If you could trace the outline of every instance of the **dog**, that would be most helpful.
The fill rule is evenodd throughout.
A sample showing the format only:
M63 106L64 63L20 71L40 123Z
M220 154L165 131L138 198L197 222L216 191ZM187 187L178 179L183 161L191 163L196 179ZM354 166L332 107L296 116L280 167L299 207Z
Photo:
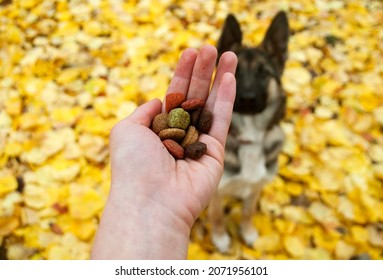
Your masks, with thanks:
M252 246L259 235L252 223L252 218L256 210L258 198L264 186L272 180L278 171L278 156L283 146L284 140L284 134L280 126L280 121L284 118L286 105L286 96L282 88L281 79L284 69L288 51L289 27L287 16L285 12L281 11L273 19L261 44L255 47L247 47L242 45L242 32L239 24L234 15L228 15L225 21L222 33L217 44L218 56L222 55L225 51L233 51L238 56L238 66L236 72L236 98L234 103L233 114L225 148L224 172L218 188L217 193L210 203L208 209L208 216L211 226L211 234L212 242L219 251L223 253L230 251L231 239L226 230L224 219L223 198L227 196L239 198L243 201L242 215L240 225L241 237L248 246Z

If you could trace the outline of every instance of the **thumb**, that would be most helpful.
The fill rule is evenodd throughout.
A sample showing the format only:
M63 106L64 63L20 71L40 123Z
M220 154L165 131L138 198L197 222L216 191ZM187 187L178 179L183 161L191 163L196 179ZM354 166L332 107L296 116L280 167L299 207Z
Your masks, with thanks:
M152 121L157 114L161 112L162 102L158 99L154 99L150 101L136 108L136 109L130 116L123 120L128 122L142 125L148 127L150 126Z

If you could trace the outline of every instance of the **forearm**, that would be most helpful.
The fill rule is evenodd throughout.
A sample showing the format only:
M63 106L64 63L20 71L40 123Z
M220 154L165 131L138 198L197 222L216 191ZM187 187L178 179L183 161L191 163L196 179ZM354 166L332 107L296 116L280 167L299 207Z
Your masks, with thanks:
M111 194L106 205L96 238L91 257L93 259L186 259L190 230L189 226L172 215L168 209L157 204L149 204L151 200L135 197L121 201L124 198L115 197Z

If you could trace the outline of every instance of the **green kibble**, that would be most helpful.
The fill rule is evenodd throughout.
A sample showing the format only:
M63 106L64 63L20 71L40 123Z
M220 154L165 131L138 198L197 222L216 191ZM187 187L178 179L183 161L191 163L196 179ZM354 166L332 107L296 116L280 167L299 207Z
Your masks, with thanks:
M178 108L171 110L168 116L168 126L174 128L178 128L186 130L188 127L190 123L190 116L188 112L181 108Z

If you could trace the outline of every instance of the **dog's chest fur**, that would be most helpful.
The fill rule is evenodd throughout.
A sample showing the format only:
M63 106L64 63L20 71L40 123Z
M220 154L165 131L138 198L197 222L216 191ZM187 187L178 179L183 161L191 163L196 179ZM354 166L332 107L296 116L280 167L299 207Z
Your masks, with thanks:
M284 135L279 125L274 123L271 127L267 124L271 121L275 111L279 109L278 102L273 100L263 112L255 115L243 114L235 112L233 114L231 125L226 145L225 166L224 174L220 184L220 192L224 188L228 188L227 192L234 193L241 198L246 197L253 190L250 190L256 186L262 187L273 178L277 170L277 159L284 141Z

